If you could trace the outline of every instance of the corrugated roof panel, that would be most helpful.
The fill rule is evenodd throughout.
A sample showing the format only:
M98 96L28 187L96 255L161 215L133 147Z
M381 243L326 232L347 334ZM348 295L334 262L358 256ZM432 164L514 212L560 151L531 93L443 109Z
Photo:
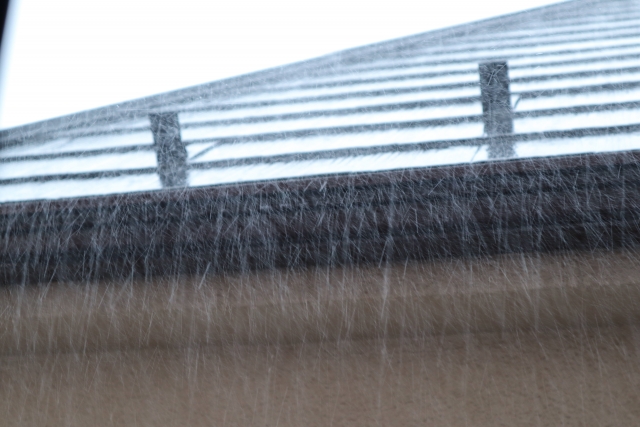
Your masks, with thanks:
M516 70L520 68L529 68L545 66L589 64L594 62L630 58L637 58L640 53L640 43L628 46L589 49L578 52L566 51L561 53L533 55L509 55L510 70ZM399 60L385 64L372 65L359 69L349 69L348 73L320 78L314 78L314 82L342 80L345 75L350 77L357 76L370 77L368 76L400 75L418 72L448 73L465 72L472 72L477 70L478 62L484 60L481 58L468 61L464 60L443 63L427 60L407 64ZM490 59L496 56L492 56L483 59Z
M363 64L342 68L339 73L326 76L317 76L284 82L269 86L264 90L272 90L278 88L296 88L302 85L307 85L345 82L349 83L355 80L361 79L380 78L425 73L447 75L454 77L457 73L470 76L476 72L478 67L478 60L464 62L440 63L436 60L427 59L418 64L405 64L401 58L390 62L386 65L373 65L368 62ZM566 71L587 71L591 69L602 69L596 65L592 67L590 63L597 62L604 64L607 69L616 69L612 62L626 59L637 60L640 55L640 38L637 44L625 47L607 48L576 52L565 52L561 54L529 56L531 55L517 56L509 58L510 70L514 77L522 77L518 73L522 72L525 76L537 74L534 70L542 66L559 67L556 72L563 72L562 67L568 67ZM199 101L191 105L202 107L206 105L206 101ZM237 97L224 101L231 102L237 102ZM520 70L522 68L530 68L531 72ZM550 67L549 73L555 73ZM544 69L540 68L541 72L545 73ZM621 63L620 68L626 66ZM186 104L187 109L191 104ZM472 80L476 78L466 77Z
M236 124L225 124L224 122L214 125L210 122L200 123L190 123L189 127L182 127L182 138L186 141L205 138L218 138L247 135L309 129L317 129L355 125L378 124L405 121L432 120L462 117L482 114L482 108L480 102L450 106L435 106L431 108L415 108L381 112L358 113L352 114L345 112L337 115L318 113L317 117L289 119L276 116L274 120L262 121L265 117L255 117L253 122L249 121Z
M589 20L587 22L570 25L564 25L558 24L547 27L536 26L527 28L527 20L523 21L524 25L520 26L527 29L509 30L501 32L501 36L506 39L519 38L524 38L528 39L533 36L539 37L543 35L549 35L556 38L559 34L571 34L588 32L592 34L613 29L624 28L630 28L636 25L640 24L640 16L636 13L630 13L621 18L611 22L606 21L606 16L596 22ZM472 34L474 35L460 37L463 40L495 40L491 34Z
M511 78L519 78L535 76L548 76L552 77L557 74L583 72L596 72L609 70L613 71L618 69L633 68L640 67L640 51L637 56L629 59L619 60L613 59L609 57L589 63L553 65L540 65L524 67L511 67L509 73Z
M291 153L304 153L345 148L367 147L435 141L444 141L463 138L476 138L482 136L483 128L481 123L470 123L462 126L445 126L428 128L398 129L391 128L385 131L358 133L347 135L330 134L303 138L285 138L262 142L251 142L224 144L215 143L192 158L195 163L206 162L224 159L239 158L257 156L270 156Z
M454 101L458 102L459 97L452 100L441 97L433 97L433 92L416 92L393 93L386 91L378 93L366 93L345 98L332 97L331 99L324 100L316 98L301 100L306 102L290 103L282 102L275 104L270 103L265 105L255 104L242 104L232 105L230 110L214 108L185 112L180 113L180 119L184 119L186 123L209 120L213 119L212 116L219 120L228 119L246 118L260 116L294 114L319 111L331 111L362 108L370 108L383 107L388 109L408 103L417 103L425 101L446 101L437 105L445 105ZM469 94L476 97L479 95L479 89L474 88ZM478 98L472 101L468 100L464 103L478 102Z
M342 85L352 87L362 87L361 85L376 83L392 84L398 87L415 84L414 82L422 80L421 84L440 84L463 83L467 82L478 83L478 65L475 61L463 69L445 73L434 73L431 66L402 69L391 69L368 73L358 73L346 76L336 77L331 80L324 80L311 79L299 81L294 84L276 86L273 90L287 90L307 88L318 89L325 87L338 87ZM554 78L560 74L568 74L596 72L616 72L629 71L640 67L640 52L631 58L617 59L607 56L588 63L570 63L534 65L510 68L509 74L512 79L533 79Z
M512 95L512 102L515 111L522 111L522 112L546 109L572 107L584 105L599 105L615 103L640 102L640 86L637 88L622 90L614 90L586 92L569 95L538 96L534 98L528 98L520 99L520 95Z
M28 160L0 163L0 180L4 180L34 176L42 177L50 175L69 174L91 172L127 170L131 169L150 168L156 169L157 165L155 152L150 150L122 153L104 154L87 157L80 156L59 158L52 158L36 160Z
M629 82L636 82L640 81L640 72L635 70L633 71L621 71L617 73L608 73L600 75L587 76L583 77L570 76L559 76L554 79L547 79L539 81L526 82L522 82L515 81L511 83L511 88L514 93L529 91L549 90L559 88L568 88L602 84L607 84Z
M640 108L624 109L613 111L607 111L589 112L578 114L559 114L551 116L518 119L514 120L515 133L524 133L535 132L544 129L545 131L558 130L568 130L578 128L601 127L609 127L640 123Z
M22 201L73 198L147 191L156 191L162 188L160 181L157 174L142 174L124 176L99 178L51 181L43 182L27 182L0 186L0 202L17 202Z
M0 158L17 157L36 154L48 154L64 152L67 148L72 138L65 137L57 138L49 141L20 145L15 145L4 148L0 151Z
M428 62L460 62L479 61L491 59L502 59L514 56L522 56L533 57L544 54L557 60L559 57L565 59L567 54L574 51L587 50L604 50L613 48L628 47L637 47L640 42L640 36L634 36L617 39L597 40L591 40L583 42L579 42L555 44L550 46L530 46L518 48L492 49L484 49L471 52L464 52L446 54L444 53L432 54L426 53L394 60L380 59L367 64L355 65L349 68L352 70L365 69L371 67L409 65Z
M468 73L454 76L432 76L425 77L419 76L401 79L402 80L383 80L375 82L368 82L348 81L340 85L333 85L329 87L321 85L315 85L311 82L308 87L290 88L274 88L272 93L266 93L262 95L262 98L276 99L331 95L334 94L347 94L355 92L390 90L394 90L406 88L424 88L424 90L429 87L437 88L465 84L476 85L480 82L477 73ZM253 97L249 97L253 100L261 98Z
M88 136L72 138L60 138L42 143L33 143L21 145L16 145L5 148L0 151L0 158L17 157L38 154L49 154L77 152L144 145L148 146L153 144L153 137L149 129L141 132L128 132Z
M480 95L478 78L476 74L460 75L460 82L445 84L432 84L432 78L421 78L363 84L355 83L343 86L286 90L287 91L269 92L243 97L237 100L241 102L254 102L272 100L302 101L316 97L345 96L353 94L353 97L367 97L367 93L376 93L382 91L396 92L413 91L425 93L423 99L450 99ZM517 92L586 86L607 83L630 82L636 82L640 80L640 71L636 68L627 69L609 70L605 73L589 75L576 75L576 73L569 73L553 75L548 74L532 77L533 81L523 81L527 76L514 79L511 84L512 92Z
M508 61L514 133L507 138L516 157L554 156L590 152L640 149L640 32L640 1L574 0L534 11L340 53L318 61L319 66L294 65L274 71L177 92L166 96L114 107L1 132L0 139L6 146L0 152L0 201L71 197L158 190L161 186L148 114L160 111L177 114L187 154L188 186L203 186L329 174L364 172L490 161L489 139L484 131L478 63L490 60ZM250 84L233 83L247 80Z
M554 35L539 37L532 35L524 39L520 38L509 39L508 35L503 35L500 40L490 39L486 41L475 40L443 46L418 48L407 52L403 52L404 57L411 55L417 57L429 55L434 55L438 58L449 59L458 52L470 53L483 52L494 50L507 50L516 54L521 53L521 49L533 49L534 53L553 52L559 50L572 49L576 50L585 47L595 47L610 46L607 40L615 42L626 39L632 40L638 37L640 30L633 24L630 28L600 31L594 30L588 33L578 33L558 36Z
M316 98L326 98L331 97L338 98L353 94L353 98L360 97L368 97L376 94L383 95L388 92L395 93L415 91L424 93L423 99L446 99L470 96L480 96L479 87L474 86L459 88L445 89L441 89L437 86L429 85L421 85L414 83L402 88L391 85L367 85L370 87L356 87L342 86L337 88L321 89L292 90L283 92L272 92L250 95L238 98L235 102L285 101L290 101L302 102Z
M296 161L224 168L214 168L203 170L194 170L190 172L189 182L193 186L204 186L253 181L285 179L321 175L380 171L398 169L435 166L456 163L466 163L474 161L482 161L487 159L486 147L467 146L469 147L452 147L447 149L418 151L397 153L387 153L365 156L342 157L329 159L302 161Z

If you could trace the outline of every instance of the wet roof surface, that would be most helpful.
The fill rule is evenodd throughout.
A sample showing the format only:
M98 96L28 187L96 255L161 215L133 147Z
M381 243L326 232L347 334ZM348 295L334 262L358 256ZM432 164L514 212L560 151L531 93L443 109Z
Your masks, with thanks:
M493 60L508 61L514 133L508 138L517 159L640 149L640 1L611 0L603 1L576 0L541 9L340 53L321 59L222 82L0 132L0 203L80 197L161 190L155 146L147 114L160 111L177 112L188 157L187 186L196 187L339 174L387 171L492 161L483 124L478 63Z

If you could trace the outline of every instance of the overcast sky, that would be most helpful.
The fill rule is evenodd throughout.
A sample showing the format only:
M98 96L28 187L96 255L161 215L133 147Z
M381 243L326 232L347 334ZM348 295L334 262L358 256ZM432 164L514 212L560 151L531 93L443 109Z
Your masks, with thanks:
M5 128L245 73L318 56L343 49L559 2L552 0L252 0L12 0L1 60L0 87L0 127Z

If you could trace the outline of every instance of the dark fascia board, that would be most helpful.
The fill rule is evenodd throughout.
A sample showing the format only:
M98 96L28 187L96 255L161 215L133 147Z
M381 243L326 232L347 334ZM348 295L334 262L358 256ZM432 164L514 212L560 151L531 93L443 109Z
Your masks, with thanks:
M386 259L431 259L437 257L476 256L509 252L534 252L640 246L640 151L632 151L503 161L364 174L351 174L292 180L62 200L0 205L0 279L5 283L47 282L61 280L119 280L123 274L162 276L218 272L311 265L382 262Z
M18 141L30 141L51 132L57 132L74 128L115 122L145 117L151 112L161 111L174 103L214 98L223 99L258 92L264 87L287 80L292 77L299 77L332 74L332 70L337 69L346 64L352 64L389 52L393 52L416 43L439 42L484 31L504 28L522 21L523 15L530 19L537 19L575 9L577 1L584 9L602 2L599 0L571 0L560 3L474 22L354 48L291 64L280 66L182 89L63 116L0 131L0 148L8 143Z

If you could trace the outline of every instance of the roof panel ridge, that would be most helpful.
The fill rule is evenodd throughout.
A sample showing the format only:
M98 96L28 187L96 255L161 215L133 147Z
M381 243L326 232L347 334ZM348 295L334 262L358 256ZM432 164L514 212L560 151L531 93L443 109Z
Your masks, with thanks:
M392 62L388 60L381 60L374 63L363 64L359 67L351 67L348 71L352 72L380 70L399 69L420 66L440 66L475 63L479 61L487 61L496 58L502 59L508 54L504 52L498 53L494 52L490 55L483 56L479 55L475 58L471 58L463 56L446 59L434 59L427 55L420 57L414 57L400 58L403 60ZM536 63L543 64L544 60L550 62L557 56L567 56L571 55L578 60L589 54L596 54L600 52L606 52L611 53L612 50L620 51L624 50L636 52L638 47L640 47L640 40L633 39L621 45L610 45L586 47L579 49L563 49L555 51L541 52L534 55L532 51L516 52L512 52L507 55L510 61L521 59L529 59L531 63Z
M468 62L466 63L456 63L451 66L418 63L405 67L384 67L359 70L330 78L323 78L293 83L290 86L294 88L307 82L311 85L316 84L342 84L356 83L368 78L374 79L378 78L383 79L397 77L401 80L405 75L420 74L425 76L462 75L476 72L477 62ZM513 56L509 70L520 70L529 69L534 67L575 66L582 64L592 64L600 62L622 61L640 58L640 51L632 47L619 49L613 52L609 48L604 55L597 55L602 49L597 50L578 58L574 56L570 58L552 61L542 61L538 63L513 63ZM277 87L288 87L284 84Z
M452 34L444 34L440 37L433 37L432 32L423 33L404 38L402 43L393 48L382 46L387 50L381 50L370 55L368 59L410 51L416 47L428 44L441 47L443 49L469 39L475 40L479 38L495 36L510 31L526 28L538 30L543 27L550 32L555 27L581 25L586 23L603 22L617 22L618 19L622 21L632 16L637 16L640 12L640 6L631 11L617 12L611 6L604 12L594 13L589 4L596 2L585 0L571 0L543 7L487 20L481 22L487 25L475 26L471 24L461 24L459 32ZM549 12L561 6L566 6L566 15ZM367 58L351 58L348 63L366 62ZM586 14L581 14L579 10L587 10ZM575 3L583 3L577 7ZM440 45L446 43L445 47Z
M548 46L558 44L564 44L568 42L579 42L595 40L606 40L622 38L640 34L637 23L621 29L609 30L590 30L585 32L575 33L568 36L559 37L553 36L544 36L544 43L533 34L528 37L522 39L526 41L517 40L512 42L503 35L496 35L492 41L487 43L481 42L472 42L465 44L454 44L445 48L427 48L404 52L398 57L418 55L459 52L457 51L470 52L489 48L522 47L534 47L543 45ZM500 37L499 41L494 40L496 36Z
M425 101L416 101L378 104L336 109L308 110L296 113L274 114L270 114L246 116L235 118L198 121L188 121L182 124L182 128L189 128L216 125L224 126L228 125L258 123L265 122L303 119L317 117L340 116L378 112L402 110L412 110L427 107L431 107L443 105L443 103L437 101L427 100ZM475 103L479 101L479 97L468 97L448 100L447 105L450 106L458 104L464 104Z
M468 67L470 69L445 71L427 71L414 73L394 74L377 77L363 78L358 79L353 77L347 80L333 80L328 82L308 83L288 86L282 85L272 88L269 92L277 92L306 89L331 88L345 86L351 86L364 84L388 82L412 80L433 77L443 77L462 76L471 77L473 81L477 80L477 74L474 68ZM556 72L552 70L546 74L538 73L527 76L521 72L521 76L512 78L512 80L523 81L529 80L533 81L553 78L574 77L599 73L603 74L633 71L638 71L635 62L629 66L618 67L614 64L610 64L611 58L603 65L610 65L610 68L604 67L589 69L582 71ZM531 70L535 69L532 65L516 67L515 68L521 70ZM632 58L640 57L640 53L629 56ZM461 83L469 79L461 79ZM570 61L571 64L575 64L575 61ZM442 88L448 85L442 84Z
M260 156L252 154L241 157L233 157L209 161L191 163L190 167L195 170L204 170L212 168L225 168L250 165L296 162L314 160L343 158L385 153L399 153L429 150L440 150L455 147L471 146L475 147L488 145L496 139L496 137L481 136L483 137L403 143L394 143L361 147L357 146L332 149L306 151L301 149L300 151L281 154ZM621 126L610 126L592 127L564 130L565 129L540 132L533 132L503 135L497 137L501 142L511 144L519 142L552 140L557 139L566 139L612 135L635 134L640 131L640 122Z
M537 25L530 28L522 27L516 30L506 30L500 33L503 37L508 37L512 39L523 38L529 38L532 34L541 35L557 35L572 34L594 30L607 30L631 27L640 19L640 11L635 13L626 13L623 18L618 21L601 21L601 16L597 22L590 22L574 25L543 27ZM496 36L495 32L490 34L479 34L468 37L463 37L453 42L456 43L472 40L473 41L494 40Z

